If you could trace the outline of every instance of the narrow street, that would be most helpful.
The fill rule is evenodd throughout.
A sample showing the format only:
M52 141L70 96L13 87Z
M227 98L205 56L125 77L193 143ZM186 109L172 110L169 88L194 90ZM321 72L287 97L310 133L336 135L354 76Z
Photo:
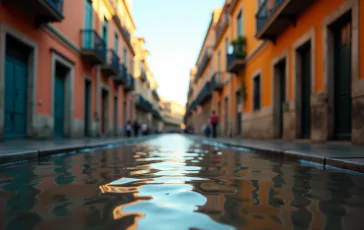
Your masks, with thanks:
M136 143L113 148L104 148L96 151L84 150L76 154L58 155L33 161L11 164L0 168L0 229L65 229L111 229L275 229L360 229L364 207L364 178L363 174L333 169L324 169L318 166L253 152L247 149L227 146L207 139L172 134L160 136Z

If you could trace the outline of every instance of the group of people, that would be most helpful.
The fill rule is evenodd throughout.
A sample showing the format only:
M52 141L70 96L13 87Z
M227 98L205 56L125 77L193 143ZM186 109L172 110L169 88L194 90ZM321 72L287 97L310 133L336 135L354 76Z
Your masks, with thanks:
M142 131L142 135L147 136L145 135L149 135L149 128L147 124L145 123L140 124L139 122L135 120L133 123L129 120L130 121L127 121L125 129L127 138L128 137L131 137L133 132L135 137L139 136L139 132L140 130Z
M210 118L207 123L203 126L203 130L206 137L210 137L211 133L211 129L212 131L212 137L215 138L217 137L217 126L219 122L219 120L218 116L217 116L215 111L212 111L212 116L211 114Z

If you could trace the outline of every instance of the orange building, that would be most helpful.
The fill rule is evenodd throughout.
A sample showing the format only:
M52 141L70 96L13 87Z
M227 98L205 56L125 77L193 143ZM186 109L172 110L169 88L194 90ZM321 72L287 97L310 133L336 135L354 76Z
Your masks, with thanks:
M13 1L2 1L0 7L0 139L22 138L69 137L121 135L124 131L124 123L134 118L134 103L131 93L134 89L134 47L133 49L135 26L130 11L132 1L118 0L75 0L71 1L53 0L32 0L24 1L17 0Z
M364 34L364 4L359 0L260 0L256 1L242 0L232 0L225 3L220 18L228 21L225 27L223 22L221 28L231 48L226 60L227 71L233 74L230 85L230 93L214 103L228 102L230 107L226 122L224 114L220 115L221 123L232 121L232 127L228 134L237 135L241 132L242 137L256 138L309 139L313 141L344 140L350 140L354 143L364 144L364 77L363 73L364 59L360 57L364 52L364 45L361 38ZM214 52L225 52L221 42L215 46L222 47Z

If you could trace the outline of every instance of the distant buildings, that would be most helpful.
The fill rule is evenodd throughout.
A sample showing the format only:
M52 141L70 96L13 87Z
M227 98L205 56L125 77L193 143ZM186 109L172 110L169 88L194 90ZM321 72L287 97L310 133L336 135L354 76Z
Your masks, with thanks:
M178 130L180 129L182 124L183 124L183 117L185 113L185 106L174 101L164 101L164 99L162 99L161 103L162 111L162 115L164 120L164 124L163 129L166 130Z
M187 124L199 129L214 109L220 117L219 134L226 136L240 136L248 138L263 138L308 139L313 141L348 140L356 144L364 144L364 46L362 36L364 32L364 3L359 0L318 0L314 1L298 0L227 0L223 7L214 11L195 67L191 69L189 93L185 119Z

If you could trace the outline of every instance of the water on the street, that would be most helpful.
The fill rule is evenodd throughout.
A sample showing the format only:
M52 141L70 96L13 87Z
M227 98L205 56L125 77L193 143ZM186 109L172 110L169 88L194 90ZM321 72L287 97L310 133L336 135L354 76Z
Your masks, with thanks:
M318 167L232 148L178 135L165 135L143 143L80 153L66 156L57 156L36 161L4 166L0 168L0 229L152 229L307 229L363 229L364 205L364 175L335 170L324 170Z

